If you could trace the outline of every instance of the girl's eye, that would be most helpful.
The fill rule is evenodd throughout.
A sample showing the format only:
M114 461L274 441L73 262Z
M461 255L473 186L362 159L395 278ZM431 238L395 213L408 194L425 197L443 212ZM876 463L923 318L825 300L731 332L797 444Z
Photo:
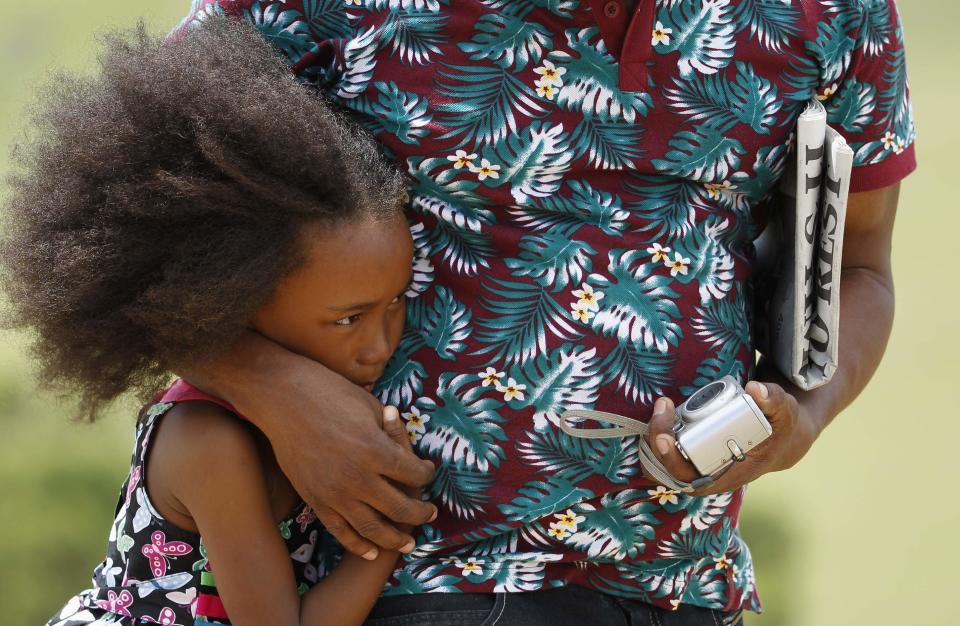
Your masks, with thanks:
M360 319L360 315L356 314L337 320L335 324L343 326L349 326L355 324Z

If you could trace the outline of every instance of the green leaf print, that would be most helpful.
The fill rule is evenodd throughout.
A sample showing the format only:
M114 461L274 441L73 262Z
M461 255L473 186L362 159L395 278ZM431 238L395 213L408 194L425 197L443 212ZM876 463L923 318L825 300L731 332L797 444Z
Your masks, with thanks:
M406 10L427 11L435 13L440 11L441 5L448 6L451 0L362 0L364 4L372 7L377 10L382 10L387 9L394 10Z
M727 66L733 58L735 45L733 39L734 30L733 15L729 0L703 0L699 2L681 2L671 3L663 17L663 23L668 26L672 25L673 35L668 43L664 45L664 52L679 52L677 66L682 76L689 77L694 71L704 74L713 74Z
M634 169L636 160L644 154L643 143L644 129L641 125L618 122L607 122L591 117L584 117L578 124L571 135L570 142L576 160L586 155L592 167L604 170Z
M585 349L574 346L559 347L547 355L542 353L523 361L510 370L509 376L526 385L524 405L534 408L533 418L535 429L540 430L548 429L548 423L558 426L560 413L567 409L591 408L596 401L600 380L597 365L596 348Z
M499 280L494 280L489 284L483 286L489 295L481 299L482 306L490 315L478 316L476 323L479 329L476 335L477 342L487 344L475 354L492 354L489 364L502 362L515 363L533 358L538 354L546 352L546 341L549 334L565 341L575 341L583 335L571 324L569 312L545 290L534 284Z
M295 64L304 54L317 51L318 47L311 35L308 23L303 20L303 15L297 11L292 9L283 10L284 5L277 3L268 3L265 8L263 2L256 2L243 12L243 18L254 26L276 49L285 55L291 64Z
M568 111L579 111L586 117L595 117L604 122L622 121L633 124L639 116L645 116L653 105L649 92L620 91L616 60L608 52L597 27L582 29L570 29L565 32L572 54L565 51L555 51L549 54L549 59L567 70L556 100L558 105Z
M680 318L680 312L674 300L678 298L678 294L668 286L671 281L671 277L652 273L661 265L644 262L648 260L647 253L639 250L613 249L609 254L610 262L607 275L593 274L587 280L594 289L605 294L600 310L592 320L593 327L605 335L615 335L622 341L640 342L646 348L655 347L662 352L668 352L668 345L677 346L683 334L680 325L673 320Z
M674 253L688 262L686 272L677 273L675 280L680 284L698 283L698 289L702 304L712 299L722 299L733 288L734 270L734 260L726 246L721 243L721 238L729 229L730 219L714 214L707 217L698 228L693 229L682 239L675 241L673 245Z
M349 15L345 9L343 0L303 0L304 18L315 40L346 39L352 34L353 30L350 23Z
M430 306L424 308L422 317L419 321L419 330L425 344L434 349L440 358L446 360L452 360L466 347L464 341L470 333L469 323L473 313L463 304L455 300L450 290L442 286L437 286L435 291L436 295Z
M617 346L606 355L600 366L600 371L604 372L603 386L615 380L617 387L631 402L641 402L647 404L653 402L654 398L663 395L673 382L671 374L676 359L674 355L648 350L631 341L618 342Z
M475 519L477 515L484 512L484 505L490 498L489 489L495 479L491 476L478 471L453 465L441 464L437 469L433 481L427 490L431 500L439 500L447 510L452 511L459 519Z
M460 577L449 574L440 574L447 566L443 564L426 564L422 561L415 565L407 565L393 573L397 584L390 583L387 588L393 593L416 594L431 592L457 592L456 585L462 581Z
M397 406L409 406L423 392L423 382L426 377L426 370L421 363L410 358L411 354L423 344L423 340L416 327L411 334L409 325L398 348L391 357L379 379L375 391L376 395L386 404Z
M431 54L441 55L441 45L448 39L444 34L449 17L435 12L414 9L391 12L380 28L381 33L379 44L381 48L389 47L408 65L424 65L432 62Z
M632 175L625 184L630 194L639 199L629 203L627 207L635 216L649 222L642 230L651 233L655 241L664 237L676 237L684 235L693 226L695 215L695 207L705 206L706 200L704 185L680 178L669 176Z
M483 396L485 389L477 385L469 386L477 380L474 375L445 373L440 377L436 401L430 398L419 398L415 404L421 413L430 415L430 425L420 442L420 449L431 455L439 455L444 463L486 472L493 466L497 468L506 455L499 443L506 440L506 435L500 425L507 421L497 412L504 405L495 399Z
M573 483L558 476L552 476L546 481L530 481L516 491L520 494L509 503L498 505L499 510L511 521L530 523L570 507L579 502L593 497L593 492L586 488L578 487Z
M437 93L443 100L435 106L436 110L444 114L439 121L450 130L438 138L442 140L456 137L462 137L457 147L477 146L501 141L510 135L515 136L520 132L516 115L535 118L546 113L534 89L503 68L480 66L447 66L448 70L439 72L440 80L437 85Z
M728 131L738 123L746 124L759 134L768 134L782 105L778 97L777 89L769 80L757 75L752 65L741 62L736 62L737 73L733 81L729 81L719 74L706 76L694 75L684 80L673 79L677 88L665 90L672 109L700 122L707 127Z
M572 437L556 429L546 429L540 432L532 431L525 432L527 439L519 442L516 447L524 461L550 475L556 475L577 484L592 475L602 476L614 484L624 484L637 473L638 456L635 438L607 439L587 439Z
M375 102L364 98L353 107L375 121L376 127L373 132L387 132L406 144L419 145L421 139L429 134L429 127L432 117L428 112L428 101L411 92L402 92L394 82L387 83L378 80L375 84L380 96Z
M559 189L563 176L569 169L573 156L569 150L568 134L564 132L562 123L552 126L535 121L520 133L509 135L503 140L484 148L483 154L491 163L501 166L498 178L487 178L486 183L490 186L510 185L514 201L520 205L532 197L548 197Z
M653 503L646 501L647 493L636 490L627 490L618 492L605 494L601 499L599 508L595 508L591 505L585 505L575 508L576 513L584 517L566 543L579 551L586 553L590 559L616 559L635 558L646 551L648 541L655 537L654 526L661 522L651 513L658 508Z
M408 174L411 179L412 209L433 215L458 228L465 228L480 234L482 224L491 224L495 222L494 214L486 207L491 199L476 192L480 185L477 181L463 178L458 170L453 167L448 159L438 158L410 158L408 162Z
M570 12L578 8L581 0L480 0L481 4L491 9L495 9L500 13L510 14L522 18L536 8L543 8L558 16L565 17L572 17Z
M544 53L552 48L552 34L544 26L504 13L490 13L482 16L475 25L475 33L471 41L458 44L459 48L470 55L470 60L477 61L487 59L506 70L517 72L524 70L530 63L537 64L542 60Z
M348 101L358 97L366 91L372 78L376 65L375 55L377 51L380 32L379 27L370 27L348 41L345 48L343 58L343 69L336 83L336 96L344 100Z
M606 234L620 237L626 229L629 212L623 209L621 199L608 192L595 190L588 182L575 180L566 182L572 193L570 197L554 195L541 199L539 205L532 202L514 207L509 210L516 220L527 228L535 230L545 230L570 238L581 226L588 225L598 228Z
M817 40L805 42L807 49L819 62L822 83L828 85L840 79L849 67L852 52L855 46L855 42L848 34L849 21L841 15L821 22L818 27Z
M861 82L852 78L847 80L833 97L826 103L830 123L852 133L862 133L865 126L871 123L876 106L877 92L875 85Z
M568 285L573 286L580 284L584 276L592 271L592 263L590 256L597 253L587 242L573 240L564 234L547 232L542 235L529 235L522 237L518 245L519 257L506 259L504 264L511 269L514 276L529 276L545 289L551 288L554 293L564 290Z
M770 51L780 53L784 46L788 45L790 39L797 36L800 32L801 7L778 0L742 0L735 8L733 17L739 30L749 28L751 38L755 36L761 44Z
M658 170L680 176L703 182L716 182L725 180L731 172L740 166L740 156L747 152L737 139L726 135L719 129L702 124L691 130L678 131L669 142L671 149L663 159L655 159L651 162Z

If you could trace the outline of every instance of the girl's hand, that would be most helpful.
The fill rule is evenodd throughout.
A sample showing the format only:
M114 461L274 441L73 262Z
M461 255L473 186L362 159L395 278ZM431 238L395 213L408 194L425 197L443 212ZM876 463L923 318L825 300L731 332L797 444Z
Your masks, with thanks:
M775 383L750 381L745 389L768 419L773 429L771 436L746 454L746 460L735 463L709 487L696 491L693 495L699 496L732 491L769 472L778 471L791 467L803 457L812 445L818 433L813 421L796 398ZM675 417L675 406L669 398L659 398L656 403L647 438L649 445L668 471L675 477L688 482L700 476L694 466L682 456L675 444L676 440L672 429Z

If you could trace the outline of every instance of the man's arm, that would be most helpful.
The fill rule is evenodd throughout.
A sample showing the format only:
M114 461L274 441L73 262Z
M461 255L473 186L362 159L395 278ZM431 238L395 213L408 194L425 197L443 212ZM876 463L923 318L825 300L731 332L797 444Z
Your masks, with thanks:
M431 480L434 466L391 440L380 427L381 404L361 388L319 364L291 352L251 331L246 333L224 356L177 372L193 384L229 402L268 437L283 471L299 493L314 509L322 523L349 551L369 559L377 558L377 547L408 552L413 549L413 538L397 530L389 520L414 525L426 523L436 515L435 506L406 495L389 481L418 488Z
M790 468L804 456L819 435L835 416L855 399L867 384L881 361L892 327L894 312L894 291L891 264L891 241L899 193L899 184L872 191L851 194L848 203L843 244L840 294L839 365L829 384L810 391L802 391L783 377L771 366L761 360L756 377L764 383L750 382L746 388L773 425L773 436L749 453L745 461L735 464L711 486L696 495L729 491L749 482L766 473ZM671 400L663 398L656 403L648 440L668 470L679 479L690 480L699 476L693 466L682 458L674 445L672 430L675 406Z

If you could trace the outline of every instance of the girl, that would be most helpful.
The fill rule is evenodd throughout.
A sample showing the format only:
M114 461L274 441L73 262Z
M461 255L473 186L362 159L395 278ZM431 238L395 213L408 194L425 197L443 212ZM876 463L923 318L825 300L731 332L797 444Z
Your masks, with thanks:
M64 77L41 95L33 135L19 150L20 173L12 178L2 268L15 326L33 328L44 381L78 388L88 416L127 389L154 390L172 367L215 355L248 328L325 365L370 392L400 340L404 319L404 294L410 284L413 244L403 214L404 180L380 158L374 142L299 84L257 33L229 20L217 20L171 47L138 32L108 37L96 79ZM340 557L334 544L279 469L266 439L225 403L180 380L155 396L140 414L129 476L123 485L104 560L94 572L94 587L73 598L48 624L234 624L238 626L362 623L392 570L398 554L385 552L371 562L347 554L328 578L326 574ZM384 427L400 445L410 445L394 408L384 410Z

